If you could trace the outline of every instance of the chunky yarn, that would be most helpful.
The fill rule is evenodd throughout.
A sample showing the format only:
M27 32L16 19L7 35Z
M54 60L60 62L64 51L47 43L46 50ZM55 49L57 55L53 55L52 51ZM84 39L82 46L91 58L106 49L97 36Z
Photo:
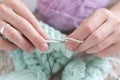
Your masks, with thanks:
M62 67L63 66L67 63L72 56L73 54L73 52L66 50L65 45L61 44L49 44L50 48L51 49L47 52L43 52L45 53L38 51L40 50L35 49L37 50L32 53L34 54L30 54L20 49L16 50L17 51L12 52L13 59L15 64L15 70L20 70L18 71L26 69L34 70L39 71L37 70L42 70L49 79L50 75L50 72L49 65L47 61L47 54L49 54L49 58L52 69L53 68L52 72L55 73L59 71ZM57 38L58 39L65 38L65 35L61 34L60 32L55 30L54 28L50 27L46 24L45 24L42 22L40 22L41 26L43 26L44 31L48 34L49 34L50 39L51 38L55 38L53 39Z
M12 55L15 67L15 71L4 76L0 77L0 80L48 80L50 77L50 70L47 59L47 54L49 55L50 59L50 63L52 67L52 71L54 75L55 74L68 63L69 63L65 68L65 69L62 76L62 80L104 80L104 79L108 74L110 70L110 66L111 67L108 61L108 60L94 56L90 56L90 58L84 59L80 58L74 61L70 62L73 59L71 59L75 54L74 52L70 51L65 48L65 44L63 43L64 44L51 43L50 45L49 43L50 49L48 52L42 52L37 49L32 53L34 54L30 54L20 49L14 51L10 53ZM40 22L40 24L43 28L45 32L49 35L50 38L55 38L62 39L66 37L67 36L63 34L51 27L50 27L46 24L42 22Z
M94 55L93 55L89 57L85 60L84 60L81 58L74 60L67 65L64 70L62 76L62 80L104 80L110 72L111 68L111 67L107 59L102 59Z
M39 0L38 2L39 12L41 16L41 19L47 23L48 24L54 27L59 30L64 32L66 31L70 31L74 29L80 25L81 21L84 21L82 20L88 17L96 10L100 8L106 7L107 3L108 5L109 0Z
M23 71L19 71L11 72L11 73L0 78L0 80L48 80L43 72L41 71L38 72L37 70L37 72L32 70L33 71L29 70L21 70Z

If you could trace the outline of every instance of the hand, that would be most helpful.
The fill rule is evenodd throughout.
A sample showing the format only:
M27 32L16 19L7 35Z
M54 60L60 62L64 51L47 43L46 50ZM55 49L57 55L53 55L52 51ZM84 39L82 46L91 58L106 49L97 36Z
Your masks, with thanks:
M79 53L84 51L88 53L89 54L96 53L98 55L103 57L104 56L108 56L112 54L116 53L120 51L120 18L116 17L112 12L106 9L99 9L88 18L84 20L78 28L79 29L76 29L73 33L68 36L69 37L85 41L81 44L80 44L70 41L67 42L67 48L71 50L73 50Z
M1 2L0 5L0 28L3 28L1 27L7 24L10 24L10 27L6 28L4 32L4 35L8 37L7 38L12 42L9 42L5 40L0 36L0 49L9 50L14 50L18 47L23 49L24 50L28 52L32 52L36 48L41 49L39 50L44 51L48 50L48 46L46 42L45 43L45 39L48 39L47 35L44 32L40 26L38 21L36 19L32 14L20 0L3 0L2 4ZM19 31L23 34L21 36L17 31Z

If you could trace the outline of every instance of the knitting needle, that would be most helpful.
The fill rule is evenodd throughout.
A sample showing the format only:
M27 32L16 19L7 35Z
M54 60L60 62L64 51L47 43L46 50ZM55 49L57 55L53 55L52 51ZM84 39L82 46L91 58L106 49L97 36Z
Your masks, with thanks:
M84 42L73 38L66 38L64 39L50 39L45 41L48 43L64 43L68 41L69 40L79 43L80 43ZM47 60L49 65L51 76L50 80L54 80L54 77L52 72L52 68L50 64L49 58L49 54L47 54Z
M45 41L48 43L63 43L69 41L73 41L79 43L83 43L83 41L72 38L66 38L64 39L50 39Z
M66 38L66 41L71 40L69 41L73 41L79 43L83 43L83 41L72 38Z

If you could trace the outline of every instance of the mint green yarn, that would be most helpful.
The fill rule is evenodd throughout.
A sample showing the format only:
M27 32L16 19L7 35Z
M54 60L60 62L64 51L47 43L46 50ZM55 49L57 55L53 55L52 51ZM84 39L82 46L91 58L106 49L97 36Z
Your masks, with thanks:
M100 58L94 55L89 57L85 60L84 60L81 58L75 60L69 63L65 68L62 75L62 80L104 80L111 71L111 66L109 62L108 61L108 60Z
M6 75L1 78L0 79L1 80L47 80L46 76L45 75L42 71L37 72L29 70L24 70L20 71L17 71L9 73L11 74Z
M91 56L86 59L84 59L80 58L75 60L71 62L70 63L71 57L72 57L76 54L75 53L66 49L65 44L51 43L49 44L50 48L49 51L45 52L42 52L37 49L31 54L28 53L20 49L18 49L10 53L12 55L14 63L15 69L15 71L4 76L0 77L0 80L36 80L48 80L50 77L50 70L49 65L47 59L47 54L48 54L50 58L49 58L52 69L54 69L51 71L55 74L59 71L65 66L65 68L62 75L62 80L104 80L104 78L108 75L110 70L111 70L111 66L108 61L109 60L103 59L105 58L100 58L96 56ZM44 30L49 36L50 38L61 39L65 38L67 36L58 31L53 28L42 22L40 22L40 24ZM66 66L64 65L69 64Z
M45 54L49 54L50 58L48 59L50 59L50 63L53 69L52 72L55 73L57 72L67 63L74 53L70 51L66 50L65 45L63 44L49 44L50 48L50 50L46 52L41 52L37 49L32 53L34 54L30 54L20 49L17 50L12 52L12 55L14 60L15 66L15 70L25 70L23 69L37 70L35 71L39 70L39 68L43 71L48 78L50 77L50 70L49 65L47 59L47 55ZM43 26L44 31L48 34L50 38L55 38L59 39L67 37L66 36L53 28L48 26L49 25L42 23L44 22L40 22L41 26Z

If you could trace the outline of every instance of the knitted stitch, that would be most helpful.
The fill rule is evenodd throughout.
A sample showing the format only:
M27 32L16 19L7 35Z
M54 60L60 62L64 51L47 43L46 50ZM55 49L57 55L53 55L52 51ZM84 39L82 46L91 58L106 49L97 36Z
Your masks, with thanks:
M52 67L53 70L51 71L55 74L56 73L64 66L70 61L71 57L75 55L75 53L70 51L65 48L65 44L59 44L51 43L50 45L49 43L50 49L48 52L42 52L37 49L32 53L34 54L30 54L20 49L14 51L10 53L12 55L15 67L15 71L4 76L0 78L0 80L48 80L50 77L50 71L47 59L46 54L49 54L50 58L50 63ZM95 56L91 56L90 58L84 59L81 58L72 62L67 65L63 73L62 80L103 80L108 74L110 70L110 66L111 67L109 63L106 59L99 58ZM63 34L44 23L42 22L40 22L40 24L43 28L45 32L49 35L50 38L53 38L62 39L66 37L67 36Z
M39 69L39 68L43 71L48 78L50 77L50 71L49 66L47 60L47 55L45 54L49 54L50 58L50 63L53 69L53 73L55 73L59 71L61 67L65 65L72 56L73 54L73 52L66 50L65 45L61 44L49 44L50 48L51 49L47 52L43 52L45 53L39 51L39 50L36 49L33 53L34 54L29 54L29 53L22 51L24 50L19 49L13 52L12 51L13 60L14 58L15 68L17 70L21 70L28 69L33 70L34 68L37 72ZM40 22L40 25L43 26L44 31L48 34L49 34L49 37L52 38L56 38L58 39L65 38L65 35L61 34L60 32L55 30L55 29L51 27L51 28L46 24L45 24L42 22Z
M93 55L89 57L85 60L84 60L81 58L74 60L67 65L64 70L62 76L62 80L104 80L110 72L111 68L110 64L109 64L108 60L100 58L94 55Z
M39 14L40 12L41 18L41 19L47 23L48 24L54 27L59 30L64 32L72 30L79 26L81 22L84 19L88 17L95 11L100 8L106 7L109 1L110 0L38 0Z
M19 71L11 72L11 73L0 78L0 80L48 80L43 72L41 71L38 72L37 70L37 72L32 70L33 71L29 70L21 70L23 71Z

